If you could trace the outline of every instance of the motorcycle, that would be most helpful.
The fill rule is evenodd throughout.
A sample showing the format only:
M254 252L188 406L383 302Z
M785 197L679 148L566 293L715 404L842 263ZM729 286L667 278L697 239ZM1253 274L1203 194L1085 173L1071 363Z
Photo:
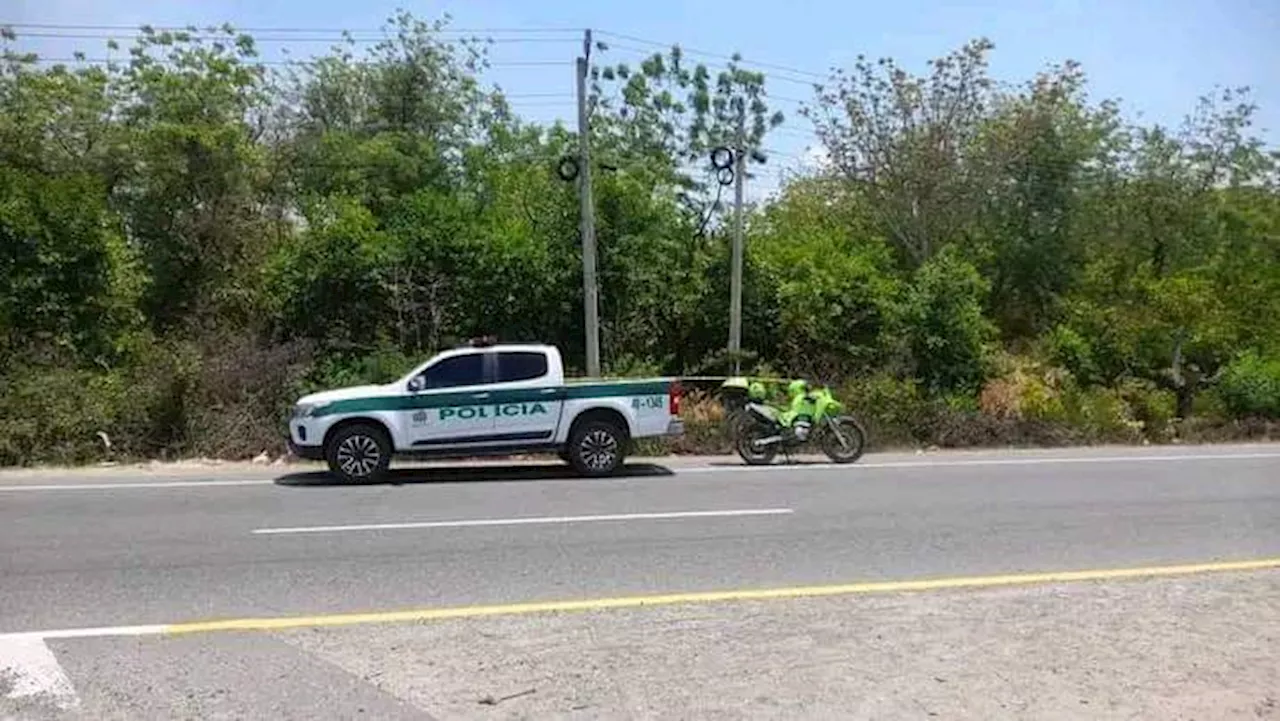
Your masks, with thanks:
M803 380L791 381L787 387L788 403L784 406L770 403L765 385L758 381L747 383L741 378L727 380L722 387L729 398L738 397L740 402L730 401L729 415L736 450L745 462L752 465L770 464L780 450L789 459L792 453L808 443L815 443L830 460L836 463L853 463L863 454L866 440L865 430L857 420L844 412L844 406L824 384L815 388ZM746 390L745 398L741 398L741 390Z

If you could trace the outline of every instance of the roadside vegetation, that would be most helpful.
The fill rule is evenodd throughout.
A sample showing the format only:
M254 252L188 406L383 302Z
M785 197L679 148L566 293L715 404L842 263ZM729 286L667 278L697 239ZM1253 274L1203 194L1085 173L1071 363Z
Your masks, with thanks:
M889 60L863 59L813 89L801 111L770 101L770 77L741 62L700 64L673 48L635 64L602 44L594 52L592 122L604 361L609 374L723 374L728 370L729 205L707 157L744 123L754 185L776 171L776 133L814 131L825 161L748 210L743 363L755 374L813 377L839 386L880 444L948 446L1241 439L1275 436L1280 410L1280 174L1276 156L1250 128L1255 109L1246 89L1211 89L1179 128L1134 124L1116 101L1090 97L1084 69L1067 61L1022 82L999 83L987 73L992 44L976 39L915 74ZM253 38L228 27L169 33L145 28L121 47L84 49L91 61L109 53L118 61L57 63L18 53L10 31L0 69L0 465L177 456L243 457L282 450L283 417L294 397L307 390L391 379L438 348L478 335L556 343L577 368L584 356L577 189L556 173L577 142L573 130L522 120L502 91L484 86L485 43L446 40L444 25L397 14L377 47L342 46L302 63L262 65ZM675 450L708 451L725 447L713 399L697 395L685 405L691 431Z

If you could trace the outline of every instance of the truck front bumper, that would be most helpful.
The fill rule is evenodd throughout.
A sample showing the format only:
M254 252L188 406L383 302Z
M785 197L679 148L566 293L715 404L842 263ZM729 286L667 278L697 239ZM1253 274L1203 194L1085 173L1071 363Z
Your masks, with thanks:
M302 459L315 461L324 460L324 450L322 446L302 445L296 444L291 436L288 440L288 448L292 454Z

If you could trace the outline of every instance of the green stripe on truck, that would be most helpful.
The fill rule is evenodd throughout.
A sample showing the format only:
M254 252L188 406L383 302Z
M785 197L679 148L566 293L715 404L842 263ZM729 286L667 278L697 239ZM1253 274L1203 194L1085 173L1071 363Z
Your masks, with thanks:
M536 388L486 391L481 388L472 391L456 393L446 392L439 393L423 392L417 394L358 398L335 401L313 412L314 418L340 414L344 415L376 411L403 411L461 406L547 401L578 400L626 396L667 395L673 381L648 381L570 384L551 388L555 393L547 393L548 388ZM478 393L489 393L488 397L481 399L473 397Z

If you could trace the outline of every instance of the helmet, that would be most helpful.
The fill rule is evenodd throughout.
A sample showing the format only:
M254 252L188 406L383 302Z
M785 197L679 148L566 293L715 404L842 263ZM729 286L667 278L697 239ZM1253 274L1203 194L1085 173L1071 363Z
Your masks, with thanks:
M750 383L748 390L748 397L754 401L763 401L767 397L767 393L764 384L758 381Z

